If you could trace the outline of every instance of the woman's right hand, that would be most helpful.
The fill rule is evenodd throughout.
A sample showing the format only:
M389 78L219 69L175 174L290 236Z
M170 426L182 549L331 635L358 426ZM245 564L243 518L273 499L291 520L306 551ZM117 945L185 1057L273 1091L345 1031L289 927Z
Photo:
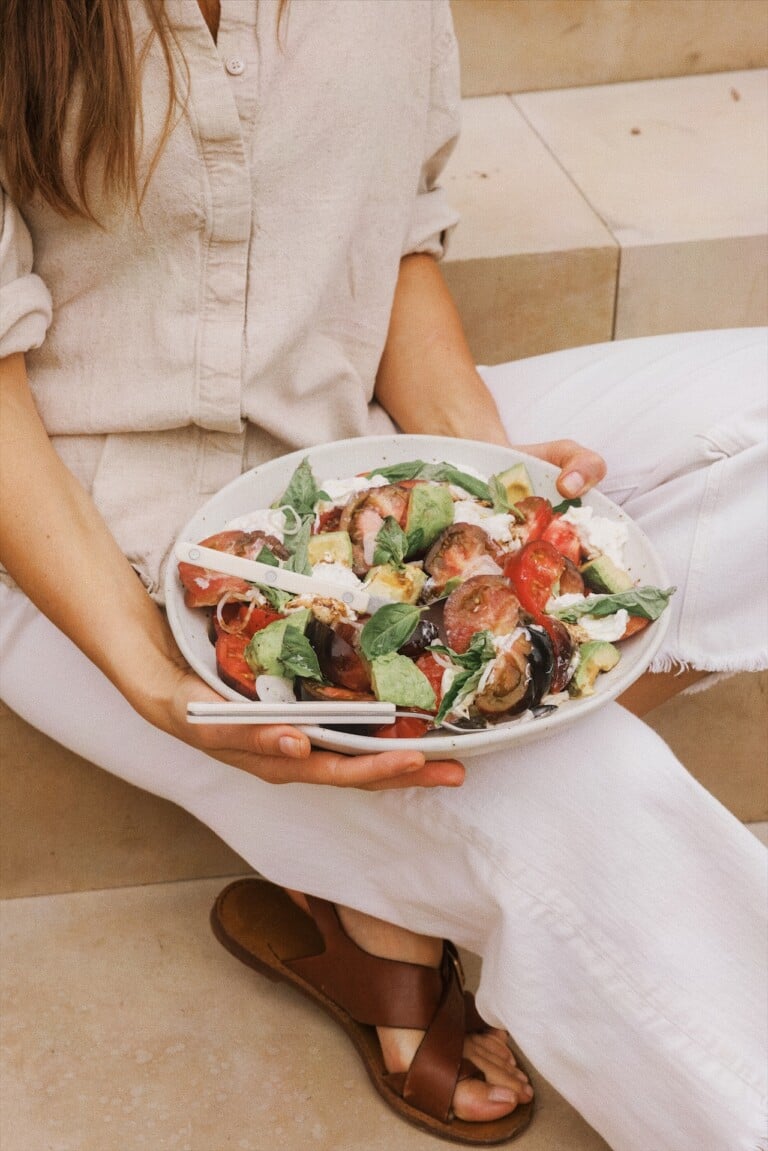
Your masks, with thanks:
M167 720L158 722L159 717L153 717L153 721L181 740L213 757L272 783L292 783L299 782L358 788L371 791L414 787L460 786L464 778L464 767L456 761L425 761L424 753L398 750L357 756L352 756L312 748L305 732L288 725L191 725L186 718L187 703L194 701L219 701L220 697L189 669L177 668L176 683L166 707Z

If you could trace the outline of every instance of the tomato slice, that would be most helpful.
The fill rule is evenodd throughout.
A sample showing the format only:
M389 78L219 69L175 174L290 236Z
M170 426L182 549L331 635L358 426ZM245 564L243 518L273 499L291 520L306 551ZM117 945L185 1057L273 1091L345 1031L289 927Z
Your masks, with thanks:
M317 528L313 528L313 534L318 534L338 531L343 508L339 506L324 511L319 517Z
M526 544L520 551L510 556L506 563L504 571L505 575L512 583L520 603L525 610L537 618L542 614L565 567L564 559L551 543L542 540Z
M542 615L535 621L546 630L549 636L553 651L553 672L548 691L554 694L563 690L568 682L568 674L574 649L574 644L569 631L561 621L553 617Z
M221 612L230 634L238 634L250 638L257 632L276 620L282 618L279 613L267 607L255 606L251 608L249 604L233 602L225 605ZM214 632L217 637L225 631L219 623L218 618L215 614L213 618Z
M431 652L424 652L415 661L416 665L427 678L434 692L436 702L434 710L436 712L439 707L442 696L442 682L445 669L438 661Z
M573 525L559 517L555 517L547 526L542 534L541 538L552 544L559 553L576 565L581 561L581 545L578 533Z
M374 729L371 734L378 738L401 738L412 739L422 737L430 727L430 722L416 717L404 716L396 718L392 724L383 725Z
M630 616L625 627L624 632L620 638L622 640L626 639L640 631L647 626L650 621L647 618L639 616Z
M531 496L518 501L514 506L516 510L525 516L525 525L521 525L526 543L531 543L541 538L545 530L552 520L553 514L551 502L543 497Z
M244 652L249 640L248 636L223 632L217 637L215 650L218 675L226 684L250 699L254 700L258 699L255 683L255 675L245 660Z

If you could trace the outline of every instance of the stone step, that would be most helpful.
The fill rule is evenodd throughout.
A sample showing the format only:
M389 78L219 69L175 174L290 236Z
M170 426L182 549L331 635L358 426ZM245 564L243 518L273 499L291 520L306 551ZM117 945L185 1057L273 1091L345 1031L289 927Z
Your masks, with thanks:
M463 91L466 96L519 92L761 67L768 65L768 7L763 0L452 0L454 22L461 49Z
M234 875L248 870L247 865L209 829L173 804L134 787L94 766L37 732L0 703L0 794L0 899ZM768 692L768 673L738 675L696 695L676 698L654 711L648 719L692 774L740 819L751 823L768 820L768 794L764 770Z
M591 342L674 331L763 324L768 314L768 266L765 259L768 228L768 71L752 70L573 89L464 99L462 136L442 179L450 198L463 215L443 264L478 362L493 363Z

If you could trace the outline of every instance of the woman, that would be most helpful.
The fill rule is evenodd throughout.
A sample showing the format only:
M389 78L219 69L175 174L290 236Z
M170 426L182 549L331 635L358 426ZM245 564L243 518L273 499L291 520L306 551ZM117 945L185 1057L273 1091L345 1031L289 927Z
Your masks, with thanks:
M678 675L655 674L628 700L638 712L711 671L767 666L750 598L759 578L759 500L751 496L759 447L751 421L725 415L759 394L759 348L754 334L718 334L692 342L584 351L578 403L553 358L477 373L435 262L455 219L435 182L457 132L457 68L447 2L165 0L62 0L33 7L5 0L0 103L3 112L1 557L16 586L3 586L3 698L27 720L109 770L187 807L278 886L253 880L223 892L213 915L218 936L255 967L269 954L359 1037L378 1090L405 1117L459 1142L501 1141L519 1132L530 1118L532 1088L507 1049L505 1028L617 1151L757 1146L761 1120L759 849L743 829L691 781L656 737L617 704L563 738L464 767L407 752L345 758L315 749L291 726L200 728L185 724L186 702L216 696L183 665L159 606L162 568L176 532L200 503L242 470L294 447L394 429L505 442L554 436L589 402L584 437L617 444L627 507L652 529L681 590L664 658ZM602 457L569 439L527 446L559 466L562 494L579 495L605 475ZM705 582L731 544L718 492L739 500L744 594ZM482 955L481 1023L467 1007L444 935ZM596 397L603 372L633 434L616 437ZM289 936L312 936L324 970L289 966ZM685 384L693 364L710 375L691 406ZM46 648L46 686L42 694L30 656ZM377 995L352 1005L357 977ZM721 431L709 459L696 436ZM724 968L723 936L739 941ZM656 414L641 438L639 420L650 406ZM411 1007L414 980L428 988ZM648 366L664 355L665 375Z

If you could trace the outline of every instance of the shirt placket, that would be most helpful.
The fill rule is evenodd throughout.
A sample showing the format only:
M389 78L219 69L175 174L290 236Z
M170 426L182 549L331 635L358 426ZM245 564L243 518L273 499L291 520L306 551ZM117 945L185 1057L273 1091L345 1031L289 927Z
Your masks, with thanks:
M231 85L233 79L244 79L245 68L236 78L229 75L201 17L198 6L188 0L172 0L168 7L183 51L188 60L190 82L187 111L202 163L206 209L199 291L195 394L191 415L196 425L209 431L234 434L242 432L241 407L244 326L251 211L251 181L238 107Z

